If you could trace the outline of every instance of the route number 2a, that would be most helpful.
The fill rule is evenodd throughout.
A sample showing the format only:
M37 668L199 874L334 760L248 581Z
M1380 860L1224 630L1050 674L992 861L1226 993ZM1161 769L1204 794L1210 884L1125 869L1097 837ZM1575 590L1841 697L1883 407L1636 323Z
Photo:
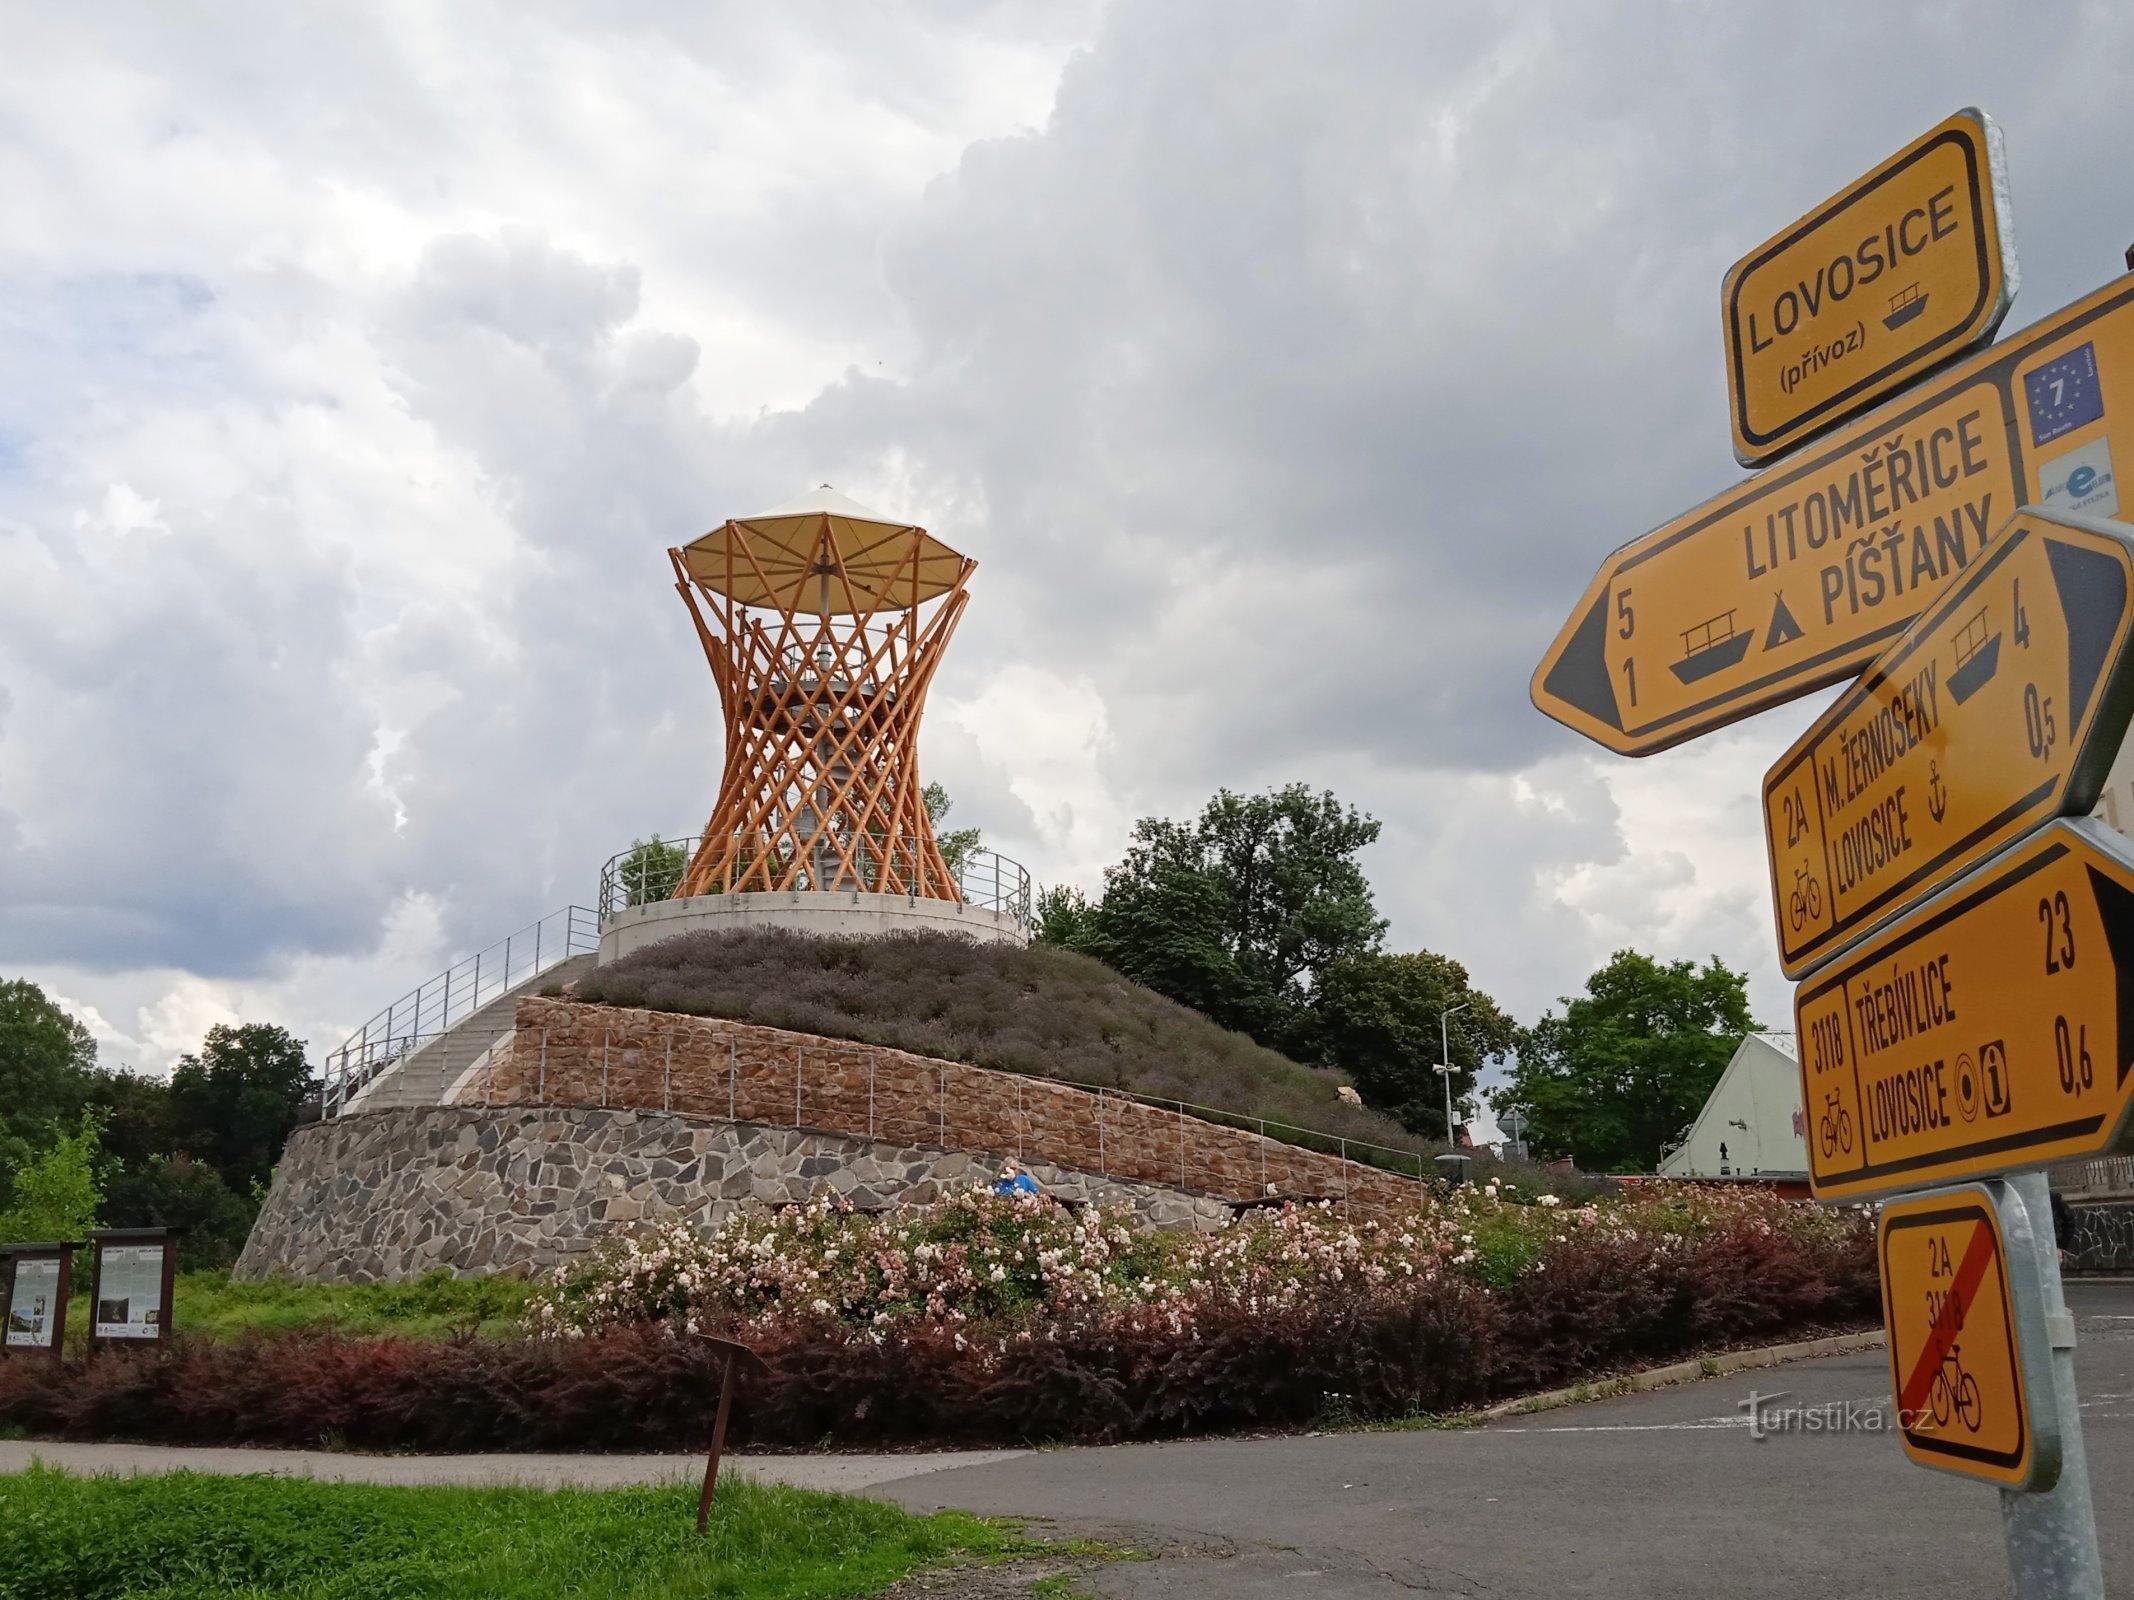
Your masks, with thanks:
M1789 850L1796 847L1809 831L1801 792L1797 784L1790 794L1782 796L1782 810L1785 824L1786 846Z
M1953 1278L1955 1273L1954 1263L1946 1235L1930 1233L1926 1239L1929 1277L1939 1283ZM1939 1323L1942 1319L1953 1288L1929 1287L1925 1292L1926 1311L1930 1323Z

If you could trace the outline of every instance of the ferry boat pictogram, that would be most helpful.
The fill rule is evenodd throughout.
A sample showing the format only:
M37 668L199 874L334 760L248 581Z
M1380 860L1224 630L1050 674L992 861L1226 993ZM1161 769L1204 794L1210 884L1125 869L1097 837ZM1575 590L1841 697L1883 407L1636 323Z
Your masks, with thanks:
M1929 297L1920 293L1918 284L1914 282L1891 299L1891 311L1883 320L1886 329L1894 331L1913 320L1925 310Z
M1987 633L1987 610L1983 607L1965 625L1954 638L1956 665L1949 678L1949 687L1958 704L1962 704L1996 675L2002 635L1998 632Z
M1734 624L1734 612L1730 610L1682 632L1685 659L1669 666L1680 682L1686 685L1741 662L1753 639L1753 633L1736 631Z

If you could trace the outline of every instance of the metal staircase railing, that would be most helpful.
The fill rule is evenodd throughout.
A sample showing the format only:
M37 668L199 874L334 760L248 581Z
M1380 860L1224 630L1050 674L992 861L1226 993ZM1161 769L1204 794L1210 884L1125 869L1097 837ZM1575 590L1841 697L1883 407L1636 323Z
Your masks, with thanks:
M450 967L378 1013L324 1060L321 1114L328 1118L341 1113L358 1090L391 1066L507 992L573 956L598 952L600 919L592 909L573 905L548 915Z

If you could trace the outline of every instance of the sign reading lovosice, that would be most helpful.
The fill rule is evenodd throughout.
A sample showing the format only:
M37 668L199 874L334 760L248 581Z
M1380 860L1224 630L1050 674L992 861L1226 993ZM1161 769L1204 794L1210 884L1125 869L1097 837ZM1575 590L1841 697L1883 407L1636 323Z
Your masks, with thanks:
M1734 264L1723 281L1722 302L1734 450L1743 465L1759 464L1839 424L1992 336L2013 300L2018 280L1999 129L1981 112L1967 107Z

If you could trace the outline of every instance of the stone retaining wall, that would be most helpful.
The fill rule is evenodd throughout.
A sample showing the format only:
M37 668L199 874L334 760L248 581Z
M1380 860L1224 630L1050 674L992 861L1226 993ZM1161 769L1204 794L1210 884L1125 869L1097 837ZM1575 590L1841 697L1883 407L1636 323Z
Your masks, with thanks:
M994 1167L965 1151L653 1110L464 1105L363 1111L301 1128L291 1138L234 1275L252 1280L280 1270L301 1281L344 1283L405 1281L439 1266L458 1275L551 1268L613 1233L674 1214L713 1228L735 1207L806 1201L825 1189L864 1209L931 1202L948 1187L991 1177ZM1063 1199L1125 1203L1147 1224L1213 1228L1230 1216L1219 1201L1032 1160L1030 1168L1047 1193Z
M1384 1216L1412 1208L1421 1193L1422 1159L1405 1176L1141 1102L1026 1076L766 1027L667 1013L533 996L519 1001L516 1031L461 1087L458 1103L628 1106L800 1126L862 1137L981 1152L1230 1200L1282 1196L1329 1199L1353 1211Z
M2066 1252L2066 1268L2072 1272L2122 1275L2134 1272L2134 1201L2088 1203L2073 1202L2069 1208L2074 1224L2071 1236L2058 1242Z

